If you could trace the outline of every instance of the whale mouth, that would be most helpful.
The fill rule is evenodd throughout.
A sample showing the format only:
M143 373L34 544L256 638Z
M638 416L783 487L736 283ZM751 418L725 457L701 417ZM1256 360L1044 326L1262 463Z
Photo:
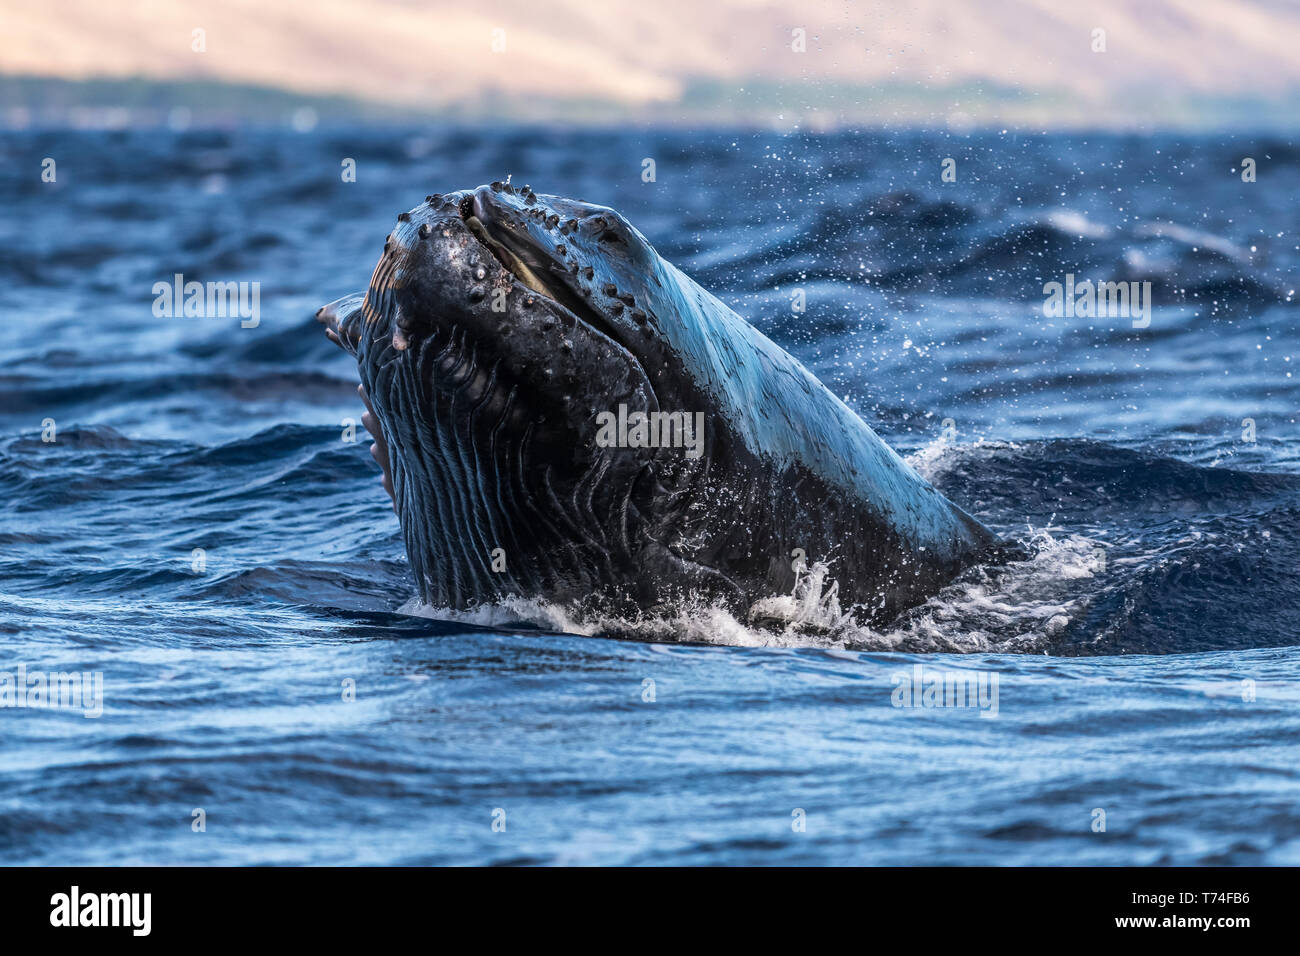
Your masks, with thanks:
M469 231L519 283L535 293L551 300L567 310L589 328L605 336L635 359L637 355L622 331L601 312L573 291L566 281L568 273L555 259L538 246L520 240L516 231L500 226L494 217L488 216L478 194L465 196L458 206L460 217Z
M437 211L457 217L479 250L484 250L518 285L558 306L572 321L649 378L642 355L645 346L634 328L627 328L600 307L587 289L575 288L579 275L592 273L591 263L581 265L575 250L566 256L562 244L555 250L530 238L527 223L511 209L491 209L482 196L491 188L484 186L451 199ZM411 254L433 220L426 218L433 203L404 213L376 267L368 292L341 297L318 310L315 318L324 325L327 337L351 355L358 356L365 329L392 329L394 348L406 348L409 324L394 294L397 286L410 284L411 276L399 281L400 273L411 269ZM457 322L455 304L431 313L453 323ZM499 336L502 326L487 325L479 327L479 335L494 339ZM621 312L624 303L613 301L614 308ZM441 268L436 262L428 268Z

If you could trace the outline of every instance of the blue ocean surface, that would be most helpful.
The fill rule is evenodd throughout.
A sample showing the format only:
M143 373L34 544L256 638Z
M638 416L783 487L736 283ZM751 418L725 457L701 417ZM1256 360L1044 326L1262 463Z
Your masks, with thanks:
M18 130L0 136L0 516L0 864L1300 864L1300 456L1296 280L1300 147L1281 138L1083 134L680 131L346 127L314 130ZM354 361L326 340L312 315L323 302L364 288L395 218L424 195L504 179L616 207L668 258L803 361L929 480L1017 547L880 631L858 627L827 612L834 562L804 593L782 596L789 620L758 625L698 604L650 620L589 620L534 600L455 613L417 605L398 526L366 448ZM1066 279L1150 283L1149 325L1129 317L1044 314L1044 285ZM258 283L258 318L156 316L154 285L184 280ZM55 707L30 693L35 674L100 674L92 705Z

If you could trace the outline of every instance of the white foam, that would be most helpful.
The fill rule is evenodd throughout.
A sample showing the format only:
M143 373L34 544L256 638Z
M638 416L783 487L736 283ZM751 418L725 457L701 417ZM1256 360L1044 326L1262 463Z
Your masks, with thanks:
M798 576L791 594L770 596L755 603L743 621L727 609L704 600L688 599L669 611L617 617L540 600L514 597L463 611L429 607L412 600L401 609L401 613L499 628L522 621L554 631L588 636L613 635L660 643L702 643L743 647L810 647L833 649L968 652L1032 652L1046 647L1068 624L1100 568L1099 542L1080 535L1054 536L1049 529L1029 530L1021 542L1029 553L1028 559L992 568L974 569L884 631L855 624L851 612L841 609L831 567L818 562Z
M906 456L905 461L926 480L932 481L949 467L963 457L976 456L990 452L1014 451L1020 447L1012 442L978 439L973 442L957 444L942 434L927 445Z
M1054 227L1064 233L1081 237L1097 239L1107 238L1112 234L1112 230L1106 225L1091 221L1084 213L1066 208L1050 211L1046 220Z

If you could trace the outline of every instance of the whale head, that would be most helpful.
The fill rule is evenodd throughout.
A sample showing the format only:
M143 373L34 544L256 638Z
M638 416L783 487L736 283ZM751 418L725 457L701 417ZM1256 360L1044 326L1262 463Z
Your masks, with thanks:
M690 595L753 613L765 597L798 588L803 558L835 561L837 589L866 619L881 622L928 597L992 543L993 535L924 480L800 362L657 254L644 237L613 209L498 184L434 197L399 217L365 293L342 298L317 313L331 337L357 359L372 434L423 600L455 608L516 595L649 610Z
M562 599L594 594L643 606L667 596L654 591L668 581L683 588L730 587L721 574L663 546L688 487L709 462L707 402L667 346L661 326L674 304L663 293L662 261L644 238L613 209L496 183L434 197L399 217L364 293L342 298L317 313L332 339L356 357L390 489L422 597L432 604L460 607L513 594L539 594Z

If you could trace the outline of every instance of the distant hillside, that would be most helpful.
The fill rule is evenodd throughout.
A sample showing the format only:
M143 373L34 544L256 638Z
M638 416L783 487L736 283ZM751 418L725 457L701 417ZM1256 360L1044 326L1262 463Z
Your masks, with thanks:
M0 102L45 115L125 106L134 121L182 108L198 116L225 115L268 121L305 106L324 116L446 116L475 119L705 121L826 125L857 122L1016 124L1033 126L1250 125L1293 126L1300 97L1300 4L1275 0L900 0L891 3L830 0L630 0L477 0L472 4L402 0L114 0L0 1ZM1094 52L1096 29L1105 30L1105 52Z

